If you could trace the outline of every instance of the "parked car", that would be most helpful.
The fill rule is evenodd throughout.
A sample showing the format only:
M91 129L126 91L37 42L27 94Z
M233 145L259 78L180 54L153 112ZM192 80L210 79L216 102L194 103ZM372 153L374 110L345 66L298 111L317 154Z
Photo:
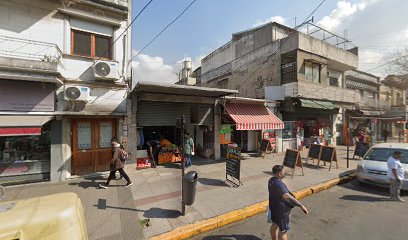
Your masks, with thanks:
M394 151L398 151L402 153L402 157L401 162L404 168L405 172L405 179L403 182L402 190L408 191L408 143L382 143L374 146L367 152L363 158L359 163L357 167L357 177L358 181L362 183L366 183L380 186L389 187L390 180L387 176L387 169L388 171L387 162L388 158L393 155Z

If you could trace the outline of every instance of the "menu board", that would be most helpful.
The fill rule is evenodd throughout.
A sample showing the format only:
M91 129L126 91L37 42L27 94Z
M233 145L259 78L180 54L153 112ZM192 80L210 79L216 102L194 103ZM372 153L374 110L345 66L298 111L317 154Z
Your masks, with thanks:
M365 142L357 142L356 145L353 158L354 158L354 156L364 157L365 153L366 154L370 147L369 143Z
M295 150L287 149L286 152L284 159L283 166L291 168L295 168L296 166L299 154L299 152Z
M234 147L228 147L227 150L226 170L226 176L228 176L228 175L238 180L240 180L240 170L241 156L241 152L240 148Z
M309 160L309 158L314 159L319 159L320 154L321 150L321 145L317 144L311 144L309 149L308 158Z

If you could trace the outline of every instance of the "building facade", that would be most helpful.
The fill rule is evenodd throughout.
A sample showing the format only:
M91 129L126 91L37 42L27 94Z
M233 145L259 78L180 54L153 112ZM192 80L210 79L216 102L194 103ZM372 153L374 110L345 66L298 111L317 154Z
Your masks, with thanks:
M336 144L340 137L336 130L344 120L345 109L354 107L355 103L360 101L360 94L350 89L345 88L344 77L344 72L358 68L358 49L352 45L350 41L312 24L307 24L296 30L277 23L267 23L267 24L245 31L233 34L232 40L207 56L202 60L200 81L202 86L219 87L225 87L238 90L243 97L265 99L265 86L269 88L275 94L270 94L267 100L280 102L278 110L285 122L284 138L293 140L298 133L307 145L307 139L315 135L322 137L331 144Z
M395 75L389 75L381 82L382 84L380 90L380 99L383 101L388 103L390 107L387 109L383 115L384 119L381 124L381 130L387 129L389 137L399 138L403 138L405 127L407 120L407 115L408 111L406 103L406 91L407 85L404 80L404 79L399 76ZM385 131L381 131L382 135Z
M131 15L131 0L121 0L79 1L75 0L17 0L0 2L0 146L0 182L14 182L46 179L54 181L64 180L72 176L98 172L108 170L111 148L110 141L113 136L122 137L125 143L127 134L126 103L130 75L129 62L131 51L131 38L130 29L126 31Z

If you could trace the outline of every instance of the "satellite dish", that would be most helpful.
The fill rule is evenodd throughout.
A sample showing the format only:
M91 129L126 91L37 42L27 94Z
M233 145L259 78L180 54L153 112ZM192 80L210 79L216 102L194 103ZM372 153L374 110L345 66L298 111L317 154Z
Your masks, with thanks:
M96 62L95 69L95 73L98 75L102 77L104 77L108 76L111 70L110 66L105 62L98 62L97 64Z
M81 94L80 90L76 87L69 87L65 89L65 95L68 99L75 100L79 98Z

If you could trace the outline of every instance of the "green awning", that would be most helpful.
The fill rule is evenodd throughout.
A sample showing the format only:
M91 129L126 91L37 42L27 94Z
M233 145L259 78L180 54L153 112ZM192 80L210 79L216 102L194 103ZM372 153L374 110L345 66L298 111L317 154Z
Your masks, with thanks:
M332 110L336 108L336 107L333 103L328 101L312 100L304 99L300 99L302 108L303 107L310 108L327 109L328 109Z

